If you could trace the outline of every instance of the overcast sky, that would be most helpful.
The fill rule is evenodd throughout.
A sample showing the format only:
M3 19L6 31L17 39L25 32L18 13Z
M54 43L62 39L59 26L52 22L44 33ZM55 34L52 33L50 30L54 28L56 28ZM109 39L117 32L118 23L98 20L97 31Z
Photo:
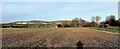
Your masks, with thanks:
M102 17L102 20L105 20L106 16L113 15L115 15L117 19L118 15L118 3L116 2L5 2L5 0L4 1L4 3L2 5L2 12L3 16L2 19L3 23L8 22L22 21L37 20L49 21L60 20L70 20L77 17L80 18L84 19L85 20L90 21L91 17L93 16L97 16L97 15Z

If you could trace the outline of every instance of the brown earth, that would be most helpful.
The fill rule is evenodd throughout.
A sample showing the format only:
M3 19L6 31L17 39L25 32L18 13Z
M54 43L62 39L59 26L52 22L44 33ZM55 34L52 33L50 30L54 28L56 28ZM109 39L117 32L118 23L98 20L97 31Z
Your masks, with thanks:
M76 47L76 43L77 45L78 41L81 41L84 46L82 47L118 47L118 35L115 35L104 33L100 31L94 30L96 29L84 28L57 28L41 29L19 29L11 28L7 28L5 29L1 29L3 30L2 35L2 46L5 47Z

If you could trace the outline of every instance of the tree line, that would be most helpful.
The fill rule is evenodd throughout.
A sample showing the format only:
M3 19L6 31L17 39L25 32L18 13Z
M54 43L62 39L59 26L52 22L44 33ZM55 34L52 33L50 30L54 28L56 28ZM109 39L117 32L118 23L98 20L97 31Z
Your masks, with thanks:
M97 26L102 27L106 27L111 26L120 27L120 17L117 21L114 15L109 15L111 16L107 16L105 20L101 22L100 22L102 17L98 16L95 16L91 17L91 22L89 22L80 18L76 18L72 19L72 22L68 24L67 22L63 22L65 23L62 25L59 24L60 27L63 27L61 26L66 27L96 27Z

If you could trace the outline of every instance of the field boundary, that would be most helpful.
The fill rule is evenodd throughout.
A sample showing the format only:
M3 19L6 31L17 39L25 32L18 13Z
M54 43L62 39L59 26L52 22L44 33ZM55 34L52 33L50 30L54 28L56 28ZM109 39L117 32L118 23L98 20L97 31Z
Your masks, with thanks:
M92 28L94 30L101 32L101 33L107 33L107 34L111 34L111 35L120 35L118 32L115 32L113 33L113 32L109 32L109 31L97 30L97 29L94 29ZM91 28L90 28L91 29Z

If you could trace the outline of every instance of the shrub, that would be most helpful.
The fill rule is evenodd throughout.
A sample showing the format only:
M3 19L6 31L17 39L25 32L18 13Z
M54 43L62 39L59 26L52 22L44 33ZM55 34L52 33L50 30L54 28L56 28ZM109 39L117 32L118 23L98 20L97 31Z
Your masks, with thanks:
M71 26L67 24L65 25L63 26L65 27L69 27Z
M60 24L57 25L58 29L59 28L63 26Z
M87 23L82 26L84 27L94 27L98 25L94 22L89 22L91 23Z

